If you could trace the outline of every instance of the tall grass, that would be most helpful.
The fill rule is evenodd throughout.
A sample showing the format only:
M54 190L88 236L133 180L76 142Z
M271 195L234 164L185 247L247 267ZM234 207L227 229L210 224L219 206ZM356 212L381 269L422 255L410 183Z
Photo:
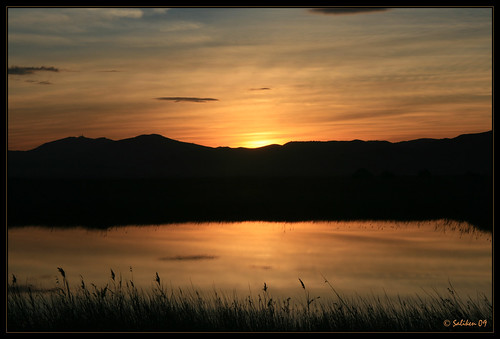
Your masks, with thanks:
M366 296L342 296L325 277L325 283L332 292L332 297L326 300L311 295L305 283L299 278L298 289L302 288L304 295L292 298L274 298L267 284L263 284L262 291L255 296L240 297L216 291L200 292L193 287L186 289L165 286L157 272L149 290L139 289L132 280L125 280L112 270L107 284L99 287L93 284L87 285L82 276L79 286L71 289L64 270L58 267L62 280L56 279L56 288L49 290L39 290L18 283L14 274L8 286L7 305L7 332L14 332L169 332L366 332L435 332L492 331L492 305L485 295L463 299L450 284L446 296L435 291L412 297ZM454 326L462 320L462 325Z

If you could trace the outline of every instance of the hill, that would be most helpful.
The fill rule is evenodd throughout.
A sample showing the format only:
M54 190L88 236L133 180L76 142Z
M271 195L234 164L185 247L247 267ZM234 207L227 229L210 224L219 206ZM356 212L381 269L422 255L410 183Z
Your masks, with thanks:
M47 143L28 151L8 151L7 166L9 177L96 178L129 178L259 176L326 176L351 175L361 169L375 175L386 173L401 175L414 175L424 172L439 175L446 175L472 173L491 175L493 166L493 132L461 135L450 139L422 139L393 143L385 141L364 141L290 142L283 145L272 145L255 149L222 147L214 148L173 140L156 134L139 136L115 141L104 138L93 139L82 137L71 137Z
M117 141L101 138L71 137L48 143L29 151L8 151L7 222L8 227L27 225L77 226L104 228L117 225L187 222L256 220L283 221L385 219L404 220L454 219L467 221L483 229L493 230L493 136L491 132L463 135L450 139L421 139L403 142L368 141L291 142L282 146L274 145L253 149L220 147L214 148L180 142L157 135L145 135Z

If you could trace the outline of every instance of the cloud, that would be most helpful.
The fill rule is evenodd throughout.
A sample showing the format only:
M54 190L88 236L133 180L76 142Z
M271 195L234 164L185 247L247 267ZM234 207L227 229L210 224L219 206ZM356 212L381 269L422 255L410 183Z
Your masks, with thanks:
M254 91L259 91L270 90L272 89L267 87L264 87L260 88L252 88L249 90Z
M197 22L183 21L175 21L173 22L169 22L164 24L164 26L160 27L159 30L161 32L177 32L181 31L194 30L202 28L203 26L202 24Z
M250 265L250 268L255 269L269 270L272 269L272 266L266 265Z
M59 72L59 69L58 69L54 67L47 67L43 66L39 67L25 67L13 66L8 68L8 74L21 75L25 75L32 74L39 71L44 71Z
M52 83L48 81L40 81L30 80L26 80L25 82L37 84L44 85L51 85Z
M159 97L154 99L158 100L162 100L178 102L201 102L218 101L218 99L212 98L207 98L189 97Z
M167 13L167 11L171 8L154 8L153 11L154 13L159 14L163 14Z
M387 11L391 8L381 7L334 7L332 8L315 8L308 10L312 13L318 14L335 15L347 15L367 13L380 12Z
M76 43L74 39L67 38L59 36L47 34L39 34L17 33L9 33L8 36L9 45L23 45L46 46L75 46Z
M164 257L158 259L161 260L168 261L173 260L181 261L188 260L211 260L216 259L219 257L212 255L206 255L202 254L200 255L187 255L183 256L179 255L180 256Z
M89 8L85 9L90 13L95 14L99 16L104 19L128 18L132 18L135 19L143 17L143 12L141 9L131 8Z

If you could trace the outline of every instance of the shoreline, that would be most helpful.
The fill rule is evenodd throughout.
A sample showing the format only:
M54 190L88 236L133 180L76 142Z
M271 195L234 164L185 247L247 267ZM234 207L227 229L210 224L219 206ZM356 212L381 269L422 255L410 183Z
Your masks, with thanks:
M27 179L19 178L7 178L7 227L35 224L51 226L82 226L99 229L120 225L192 222L262 220L267 221L360 220L415 220L448 219L468 222L482 230L493 231L493 180L492 176L468 175L446 176L427 175L411 176L367 176L295 177L261 177L153 178L111 178L107 179L87 178L76 179L50 178Z

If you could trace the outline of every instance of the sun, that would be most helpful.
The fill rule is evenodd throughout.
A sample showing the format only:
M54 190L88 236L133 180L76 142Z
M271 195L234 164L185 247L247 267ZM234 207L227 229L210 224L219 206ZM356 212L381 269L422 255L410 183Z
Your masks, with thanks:
M245 146L245 147L250 148L257 148L266 146L277 143L272 140L264 139L260 140L252 140L247 142Z
M250 148L258 148L270 145L277 144L281 145L287 142L280 134L275 131L259 131L257 132L251 132L243 133L239 135L239 147Z

